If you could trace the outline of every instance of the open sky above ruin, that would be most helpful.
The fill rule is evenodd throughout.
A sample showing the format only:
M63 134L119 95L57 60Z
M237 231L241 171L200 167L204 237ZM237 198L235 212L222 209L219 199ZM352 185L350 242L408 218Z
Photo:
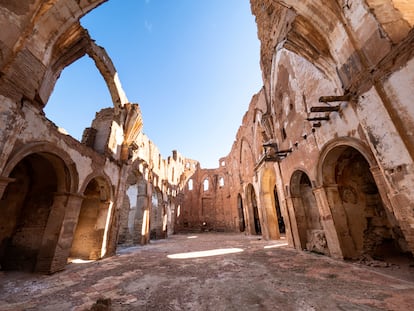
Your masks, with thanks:
M109 0L84 17L81 22L98 44L106 49L118 71L121 82L129 100L140 104L144 122L144 131L158 147L163 157L168 157L174 148L186 157L198 160L204 168L218 167L218 159L228 154L252 95L259 91L262 85L259 60L259 44L256 25L250 10L249 0ZM63 128L74 137L80 140L84 128L90 126L96 111L112 105L109 93L103 79L89 57L85 56L64 70L45 109L47 117Z

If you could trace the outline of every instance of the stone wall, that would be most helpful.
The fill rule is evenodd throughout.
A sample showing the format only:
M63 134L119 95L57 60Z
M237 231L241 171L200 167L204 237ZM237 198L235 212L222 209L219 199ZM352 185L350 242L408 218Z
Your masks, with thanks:
M414 93L411 70L414 59L412 20L414 5L408 5L395 1L382 1L380 6L376 1L282 1L252 0L251 5L258 27L258 36L261 42L261 64L264 88L253 99L238 131L230 153L225 158L226 167L213 170L198 170L192 182L200 188L204 179L222 174L230 177L231 181L220 190L229 195L226 206L221 205L219 192L215 189L209 196L209 203L224 214L226 210L236 217L230 231L244 230L250 234L261 233L266 239L278 238L283 225L286 229L286 237L290 245L299 249L306 249L342 258L356 258L365 254L376 254L387 245L392 245L395 252L414 252L413 176L413 126L414 114L409 103ZM205 214L202 198L208 195L197 188L195 194L186 194L182 226L199 228ZM219 230L218 220L212 219L210 230ZM245 226L237 226L238 222L245 222Z
M3 30L0 35L0 206L5 216L0 221L0 266L7 269L48 272L60 271L73 257L83 259L97 259L114 254L119 243L149 243L150 225L155 226L159 232L158 237L173 233L175 208L185 175L187 160L175 151L167 159L163 159L155 145L142 133L143 122L138 104L130 103L123 90L114 65L104 49L96 44L79 22L80 17L105 1L41 1L3 2L0 6L0 25ZM106 83L114 106L100 111L80 142L69 136L44 116L43 110L62 70L86 54L92 58ZM149 203L156 188L159 205L153 208ZM151 219L151 209L157 212L157 219Z

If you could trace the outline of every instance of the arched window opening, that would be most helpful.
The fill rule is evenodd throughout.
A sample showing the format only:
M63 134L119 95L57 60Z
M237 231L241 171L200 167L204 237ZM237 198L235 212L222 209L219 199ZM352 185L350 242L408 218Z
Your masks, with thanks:
M55 123L59 127L61 132L68 134L81 142L84 129L90 127L96 113L103 108L108 107L112 107L112 100L106 84L103 78L91 58L84 56L63 70L59 79L58 79L53 92L44 110L46 117Z
M188 190L191 191L193 190L193 181L191 178L188 183Z
M207 179L205 179L203 183L203 189L204 191L208 191L209 187L209 180Z
M225 178L221 177L219 179L219 185L220 189L222 187L224 187L224 179Z

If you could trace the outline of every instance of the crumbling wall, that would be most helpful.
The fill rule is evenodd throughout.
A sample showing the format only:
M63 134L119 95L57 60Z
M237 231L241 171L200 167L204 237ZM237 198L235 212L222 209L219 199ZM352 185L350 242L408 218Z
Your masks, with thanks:
M412 121L414 116L407 103L413 93L408 81L412 80L408 70L411 66L413 45L410 16L414 6L405 7L406 11L402 12L399 3L387 0L380 6L372 1L358 1L339 3L335 1L300 1L252 1L252 7L258 26L258 35L261 42L261 63L268 104L267 113L272 125L265 128L267 136L273 141L279 150L288 150L274 167L280 181L277 189L285 215L289 217L291 226L287 233L289 244L302 249L300 228L295 217L295 208L300 202L292 195L291 178L298 168L309 176L330 254L339 257L346 256L355 251L351 245L356 242L364 252L372 252L380 241L390 239L403 251L407 249L404 245L409 244L412 252L412 238L413 230L408 228L413 222L412 209L408 208L413 203L412 186ZM370 172L362 173L366 178L374 180L379 192L375 199L371 196L364 199L372 203L363 204L367 214L350 216L348 206L349 197L338 186L340 182L334 170L347 148L357 151L367 162ZM383 206L377 214L384 218L373 220L368 216L372 205ZM362 197L361 184L355 193ZM357 170L353 170L347 179L352 179ZM398 182L393 176L398 175Z

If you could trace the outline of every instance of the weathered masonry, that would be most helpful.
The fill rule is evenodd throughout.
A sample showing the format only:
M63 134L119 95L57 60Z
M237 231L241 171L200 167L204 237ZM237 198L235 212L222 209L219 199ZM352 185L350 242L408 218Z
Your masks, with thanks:
M70 259L97 259L114 254L118 244L128 244L147 243L151 238L163 238L174 231L174 216L183 176L189 173L194 166L185 166L189 162L176 151L166 159L162 158L157 148L142 132L142 121L139 106L129 102L123 90L114 66L104 49L96 45L87 32L79 23L79 18L104 1L4 1L0 5L0 132L0 264L2 269L48 272L62 270ZM62 70L86 54L92 58L107 84L114 106L98 112L90 128L86 128L81 143L65 134L44 116L43 110Z
M340 258L353 258L385 252L414 253L414 104L414 4L401 0L303 0L251 0L252 11L256 18L261 48L262 89L253 97L228 155L220 159L218 169L201 169L197 161L185 158L175 150L166 160L162 158L155 144L142 133L143 122L138 104L131 103L122 89L115 67L104 49L96 45L78 20L105 0L0 1L0 183L0 264L2 269L48 272L60 271L72 259L97 259L114 254L118 245L144 244L177 232L214 230L259 234L268 239L276 239L285 233L290 246ZM105 80L114 106L99 111L80 142L64 133L44 116L43 110L62 70L85 55L91 57Z
M193 186L185 188L181 215L177 220L180 230L238 230L253 234L260 234L269 239L276 239L285 232L290 246L341 258L357 258L364 255L376 255L385 251L389 253L414 252L414 135L414 106L412 100L414 93L414 4L407 1L390 0L380 1L361 0L349 1L329 1L251 0L251 7L256 19L261 47L261 63L264 87L253 97L229 154L220 160L218 170L197 170L191 182Z

